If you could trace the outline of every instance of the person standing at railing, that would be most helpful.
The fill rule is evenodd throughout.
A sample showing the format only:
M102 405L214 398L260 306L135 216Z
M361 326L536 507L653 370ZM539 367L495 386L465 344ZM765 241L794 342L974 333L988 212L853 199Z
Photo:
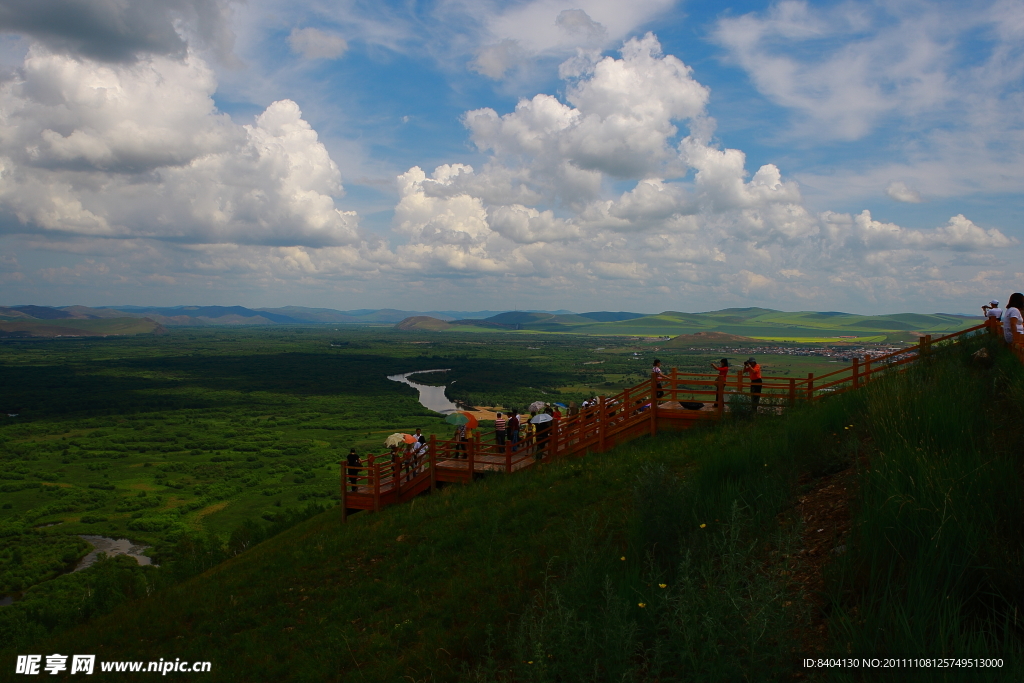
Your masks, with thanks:
M1024 308L1024 294L1018 292L1011 295L1002 316L1002 322L1005 341L1009 344L1013 344L1015 334L1024 334L1024 314L1021 313Z
M346 468L352 492L356 492L358 488L357 484L360 467L360 459L354 446L346 457Z
M497 412L495 420L495 442L497 446L503 448L506 440L506 427L507 421L502 412Z
M506 437L508 441L512 446L512 450L515 451L519 440L520 426L520 421L517 409L512 409L506 425Z
M664 372L661 366L661 359L654 358L651 371L652 377L655 381L657 393L656 396L659 399L663 397L665 393L661 390L662 386L661 380L664 374Z
M456 446L455 444L456 458L468 458L466 451L466 445L468 441L466 424L462 424L457 427L455 436Z
M536 437L536 426L531 420L536 417L537 411L530 411L530 418L521 426L522 438L528 453L535 453Z
M535 459L540 460L544 458L547 452L551 434L551 428L555 423L553 415L553 407L547 406L543 413L551 417L551 419L534 425L531 419L531 425L534 429L536 446L535 455Z
M390 448L391 454L390 463L391 461L391 472L392 476L391 481L393 486L397 487L400 483L400 475L402 463L402 451L401 447L396 445Z
M719 365L712 361L711 363L712 367L718 372L718 376L715 381L716 385L716 399L718 394L722 394L724 397L724 390L728 376L729 370L729 360L726 358L722 358ZM713 406L717 409L718 405L717 399Z
M750 375L751 389L751 399L752 409L756 415L763 387L763 381L761 367L757 362L755 358L751 356L744 364L744 370Z
M982 305L983 314L985 318L994 318L997 320L1001 320L1003 311L999 306L999 300L991 300L988 305Z
M417 476L421 469L423 460L428 450L428 446L426 438L422 434L418 434L417 440L412 449L412 459L411 470L412 474L410 478ZM417 433L421 430L417 429Z

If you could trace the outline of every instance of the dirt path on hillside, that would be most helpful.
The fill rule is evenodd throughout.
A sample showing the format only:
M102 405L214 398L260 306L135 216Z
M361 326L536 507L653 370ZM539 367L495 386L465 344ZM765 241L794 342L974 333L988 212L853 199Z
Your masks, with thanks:
M823 570L826 564L846 552L851 523L851 505L856 483L856 469L852 466L841 472L812 481L807 477L801 484L813 483L812 489L799 497L795 511L803 525L800 548L794 552L791 579L793 586L801 592L811 608L811 628L799 635L805 654L824 653L829 641L827 627L829 606L825 601Z

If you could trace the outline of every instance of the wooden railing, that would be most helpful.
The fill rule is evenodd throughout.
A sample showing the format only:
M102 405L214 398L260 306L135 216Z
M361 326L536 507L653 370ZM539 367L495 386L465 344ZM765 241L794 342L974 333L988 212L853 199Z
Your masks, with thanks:
M379 511L384 506L403 502L427 490L433 490L439 482L469 482L483 471L512 473L551 460L602 452L643 435L653 435L662 430L686 429L699 422L721 419L729 407L746 406L749 410L756 395L762 410L778 412L801 401L812 401L862 387L888 373L901 372L909 364L928 356L937 345L985 332L1004 338L1000 322L992 320L942 337L921 336L917 345L883 355L853 359L851 365L823 375L802 377L762 376L761 392L755 394L741 367L723 376L716 373L683 373L673 368L609 397L599 396L597 405L554 421L528 439L502 443L493 431L481 434L478 429L467 441L430 439L426 454L418 457L408 453L372 455L362 458L358 467L341 466L343 516L351 509ZM1015 334L1009 348L1024 363L1024 334Z

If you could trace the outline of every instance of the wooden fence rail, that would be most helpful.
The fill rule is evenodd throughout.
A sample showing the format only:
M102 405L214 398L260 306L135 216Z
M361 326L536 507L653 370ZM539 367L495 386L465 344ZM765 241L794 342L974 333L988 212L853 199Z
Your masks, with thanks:
M801 401L812 401L862 387L889 373L903 371L905 366L928 356L934 346L986 332L1003 339L1002 324L990 318L985 323L934 339L929 335L921 336L917 345L879 356L854 358L850 366L819 376L809 373L806 378L763 376L760 394L753 394L741 368L723 378L716 373L683 373L673 368L609 397L600 395L597 405L551 422L551 426L515 443L501 441L494 432L476 433L466 441L440 440L431 435L426 452L362 456L358 467L341 465L341 481L343 520L354 510L378 511L386 506L401 503L436 487L438 482L469 483L475 476L488 472L512 473L558 459L603 452L644 435L689 428L700 422L722 419L728 405L752 409L751 398L758 395L761 409L778 412ZM1014 333L1009 348L1024 363L1024 334Z

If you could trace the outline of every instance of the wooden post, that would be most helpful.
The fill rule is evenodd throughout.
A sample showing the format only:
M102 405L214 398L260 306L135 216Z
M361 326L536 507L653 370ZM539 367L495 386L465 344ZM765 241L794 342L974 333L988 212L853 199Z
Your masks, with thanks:
M655 436L657 432L657 418L658 410L657 383L652 376L651 402L650 413L650 435Z
M716 378L716 394L717 416L720 420L724 414L725 400L724 402L725 392L725 387L727 380L727 375L723 378L720 374L720 378Z
M395 503L400 501L400 495L403 469L405 469L406 461L404 455L398 459L397 469L393 461L392 466L392 479Z
M340 480L341 488L341 496L342 518L343 523L347 521L347 495L346 476L347 461L343 459L340 470L341 474Z
M561 436L561 425L564 417L561 419L552 421L551 436L549 440L548 451L549 458L553 460L558 456L559 444Z
M431 434L430 439L429 453L430 475L430 487L433 492L436 488L436 475L435 471L436 459L436 438L434 434Z
M789 378L789 403L790 407L795 406L796 396L796 382L795 378Z
M678 402L677 387L676 378L677 380L677 368L673 367L670 373L671 380L670 385L670 393L669 400Z
M599 403L597 416L599 421L598 424L598 453L606 451L606 435L607 413L606 396L599 396Z
M376 464L372 466L374 483L374 511L375 513L380 511L380 465Z
M813 379L814 377L813 373L808 373L807 382L807 401L813 401L814 397L814 383Z
M924 335L919 338L919 358L922 358L930 353L931 335Z
M475 470L475 453L476 449L474 440L472 438L467 441L466 446L468 453L468 459L469 481L472 482Z
M860 385L859 368L859 362L860 362L858 357L854 357L852 360L852 386L854 389L858 389Z
M505 453L506 469L506 473L511 474L512 472L512 447L511 442L506 440L505 445Z
M867 383L871 381L871 364L872 360L870 356L865 356L864 366L863 373L863 383Z

